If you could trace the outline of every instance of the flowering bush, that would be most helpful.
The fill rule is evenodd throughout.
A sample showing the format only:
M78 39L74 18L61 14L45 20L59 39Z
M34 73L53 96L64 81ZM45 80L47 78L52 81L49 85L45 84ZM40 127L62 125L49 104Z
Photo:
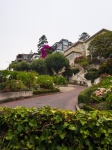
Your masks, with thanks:
M4 86L3 92L7 92L18 91L28 90L28 89L23 83L21 80L10 80L6 82L5 83L5 88Z
M24 85L30 89L35 86L36 86L37 82L37 78L35 78L39 75L35 72L28 72L20 71L22 72L18 72L17 77L17 79L23 81Z
M107 97L109 93L110 95L111 89L112 88L106 88L108 89L101 87L103 88L97 88L99 89L95 90L91 96L92 100L95 102L97 102L106 101L106 97Z

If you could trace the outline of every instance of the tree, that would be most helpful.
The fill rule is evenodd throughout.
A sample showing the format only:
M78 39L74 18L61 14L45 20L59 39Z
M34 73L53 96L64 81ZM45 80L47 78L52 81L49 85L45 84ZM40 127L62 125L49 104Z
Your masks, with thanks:
M25 62L27 61L22 61L20 62L16 65L16 66L15 70L20 71L29 71L30 67L29 69L29 63Z
M90 36L88 33L84 32L80 35L80 36L79 40L83 41L87 40Z
M38 45L37 45L39 53L40 53L40 50L44 44L48 43L47 39L45 35L42 35L39 40Z
M63 54L59 53L60 52L56 52L54 53L49 55L45 58L45 62L46 64L47 70L50 70L54 72L54 70L57 75L63 68L64 67L66 66L66 59Z
M109 32L106 32L102 34L96 36L91 42L88 48L89 51L91 56L97 56L98 58L98 56L102 58L102 57L107 58L112 54L112 31L107 31Z
M30 70L29 65L30 64L25 61L21 61L23 62L14 62L9 65L9 69L12 69L18 71L29 71Z
M102 64L99 68L99 74L108 74L112 75L112 58L109 58L103 63Z
M43 59L39 59L37 60L33 60L30 65L30 69L35 71L39 73L38 74L42 75L40 74L46 74L46 65Z
M74 62L77 63L85 69L87 69L88 65L89 65L88 60L87 58L83 56L78 56L80 57L76 57Z
M96 68L92 68L88 70L88 71L84 76L87 80L91 80L92 83L94 83L94 80L99 77L99 74L97 69Z
M9 66L9 70L14 69L12 70L16 70L16 66L17 66L19 62L12 62Z

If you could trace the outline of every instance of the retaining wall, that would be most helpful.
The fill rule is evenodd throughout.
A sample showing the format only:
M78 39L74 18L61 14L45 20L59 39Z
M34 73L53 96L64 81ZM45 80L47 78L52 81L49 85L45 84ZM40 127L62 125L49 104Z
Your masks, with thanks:
M31 91L22 91L18 92L10 92L0 93L0 101L1 101L8 99L13 98L26 97L34 95L33 94L33 92Z

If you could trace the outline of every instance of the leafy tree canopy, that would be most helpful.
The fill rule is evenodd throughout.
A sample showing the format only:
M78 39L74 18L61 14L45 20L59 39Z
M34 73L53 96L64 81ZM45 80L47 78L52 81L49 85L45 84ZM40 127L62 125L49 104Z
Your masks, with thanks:
M46 74L46 65L43 59L39 59L37 60L33 60L30 65L30 69L35 71L39 73L40 74Z
M108 58L112 53L112 31L107 31L109 32L106 32L95 37L91 42L88 48L89 52L90 50L90 55L95 55L101 57Z
M103 64L102 62L102 64L99 68L99 73L102 74L106 74L104 73L112 75L112 58L107 59Z
M30 67L29 69L29 63L25 62L27 61L22 61L20 62L14 62L9 65L9 68L17 71L29 71Z
M48 70L52 70L54 71L58 74L60 70L61 72L62 68L66 66L68 62L67 63L66 59L63 54L59 53L60 52L56 52L54 53L49 55L45 58L45 62Z

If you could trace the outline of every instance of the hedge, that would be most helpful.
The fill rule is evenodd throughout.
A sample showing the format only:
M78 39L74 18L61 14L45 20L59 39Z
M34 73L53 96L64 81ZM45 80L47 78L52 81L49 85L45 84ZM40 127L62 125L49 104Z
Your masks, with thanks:
M80 93L78 96L78 103L86 103L91 102L90 99L92 92L96 90L98 87L98 85L94 85L90 87L81 92Z
M60 92L60 89L56 88L52 89L43 89L35 90L33 91L33 95L41 94L50 93Z
M50 109L52 108L45 106L47 107L36 109L38 108L28 108L22 107L12 108L14 109L4 107L0 107L0 149L3 150L108 150L106 149L111 150L112 148L112 111L104 112L106 111L99 111L95 110L95 111L86 112L82 110L75 112L56 109Z

